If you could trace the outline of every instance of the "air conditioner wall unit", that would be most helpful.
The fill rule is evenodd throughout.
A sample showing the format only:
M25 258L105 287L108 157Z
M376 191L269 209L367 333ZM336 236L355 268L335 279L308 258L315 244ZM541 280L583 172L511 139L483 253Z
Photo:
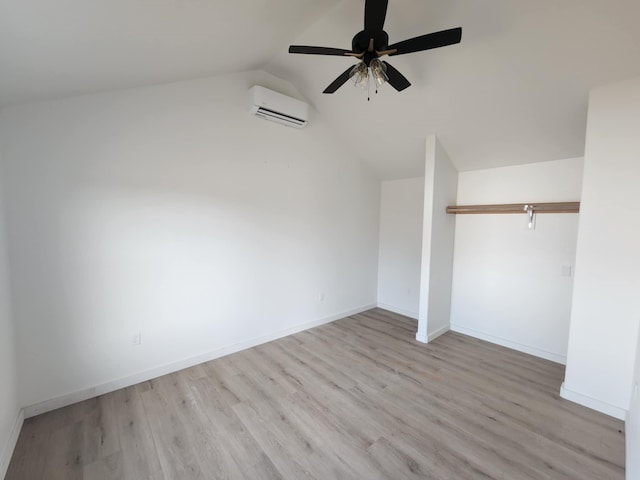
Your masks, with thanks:
M308 122L308 104L293 98L268 89L260 86L253 86L249 91L249 112L261 118L295 128L303 128Z

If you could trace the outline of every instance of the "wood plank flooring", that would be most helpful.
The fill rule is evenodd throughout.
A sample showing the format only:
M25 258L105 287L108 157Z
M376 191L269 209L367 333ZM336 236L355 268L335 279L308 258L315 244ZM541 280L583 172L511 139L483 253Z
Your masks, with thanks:
M21 433L6 480L144 479L167 480L212 479L441 479L454 480L475 479L538 480L543 479L614 480L624 478L624 423L558 398L564 371L562 366L450 331L427 346L415 341L415 321L378 309L373 310L27 420Z

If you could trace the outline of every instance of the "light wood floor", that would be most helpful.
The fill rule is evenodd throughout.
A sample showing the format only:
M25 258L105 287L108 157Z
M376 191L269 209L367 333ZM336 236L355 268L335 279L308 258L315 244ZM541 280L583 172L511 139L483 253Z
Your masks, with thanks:
M586 479L611 480L624 478L624 442L623 423L558 398L564 367L450 331L428 346L415 342L415 321L377 309L43 415L26 421L8 472L7 480L142 479L410 479Z

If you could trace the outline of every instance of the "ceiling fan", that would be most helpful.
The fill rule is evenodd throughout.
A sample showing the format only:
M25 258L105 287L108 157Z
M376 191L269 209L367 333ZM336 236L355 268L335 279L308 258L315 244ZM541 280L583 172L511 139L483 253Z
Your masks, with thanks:
M364 29L353 37L351 50L324 47L293 45L289 47L289 53L296 54L327 55L352 57L361 60L355 67L349 67L324 90L324 94L331 94L352 78L356 85L364 88L368 88L369 70L377 85L381 85L387 82L398 91L408 88L411 84L402 74L387 62L379 59L386 55L393 56L422 51L459 43L462 35L462 28L456 28L428 34L406 40L390 45L388 35L383 29L387 11L388 0L365 0Z

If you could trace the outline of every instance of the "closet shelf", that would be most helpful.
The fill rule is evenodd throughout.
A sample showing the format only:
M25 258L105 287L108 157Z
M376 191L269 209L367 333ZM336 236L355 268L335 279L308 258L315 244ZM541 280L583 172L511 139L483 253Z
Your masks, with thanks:
M542 203L535 203L504 204L482 205L467 205L457 206L455 205L446 207L446 212L450 214L521 214L527 212L529 209L536 213L579 213L580 207L580 202L564 202Z

